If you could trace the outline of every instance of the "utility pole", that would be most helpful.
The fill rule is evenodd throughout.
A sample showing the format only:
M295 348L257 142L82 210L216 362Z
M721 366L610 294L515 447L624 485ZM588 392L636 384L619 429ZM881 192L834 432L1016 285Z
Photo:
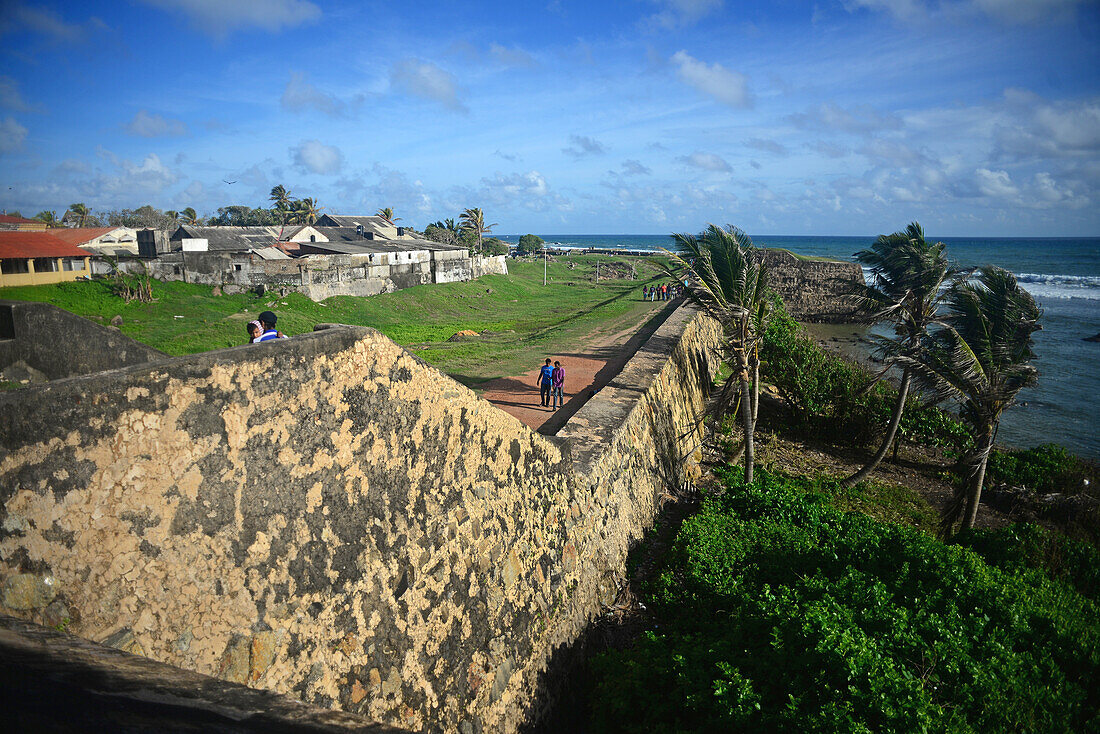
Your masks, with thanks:
M544 286L547 285L547 256L545 244L543 248L544 260Z
M598 284L599 280L599 276L600 262L598 259L596 264L595 279L595 283Z

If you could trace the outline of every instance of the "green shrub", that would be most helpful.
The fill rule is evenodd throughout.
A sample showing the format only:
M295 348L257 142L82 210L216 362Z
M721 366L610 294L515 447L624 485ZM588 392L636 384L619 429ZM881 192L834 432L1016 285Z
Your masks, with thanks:
M987 470L987 484L1005 483L1016 486L1022 486L1040 493L1064 492L1077 493L1083 488L1085 479L1096 480L1095 469L1060 445L1054 444L1044 444L1029 449L1008 451L996 449L991 453Z
M986 563L978 554L903 527L835 510L806 481L781 479L762 471L756 484L747 488L730 479L724 496L706 499L699 513L685 521L657 576L643 589L655 623L633 648L597 657L592 722L596 731L1083 731L1100 727L1100 616L1095 603L1038 570L1001 568Z

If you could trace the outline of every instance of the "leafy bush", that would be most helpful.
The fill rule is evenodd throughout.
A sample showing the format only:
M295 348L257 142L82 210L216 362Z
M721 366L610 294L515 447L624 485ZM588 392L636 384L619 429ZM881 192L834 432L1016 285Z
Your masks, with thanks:
M1081 491L1085 478L1095 480L1095 470L1063 447L1056 444L1045 444L1024 450L1005 451L995 449L990 457L987 469L987 482L994 484L1001 483L1025 487L1041 493L1063 492L1074 493Z
M596 678L591 722L597 731L1007 731L1081 731L1100 727L1100 608L1067 585L1036 571L989 566L978 554L903 527L832 509L801 480L782 479L762 472L751 488L729 479L726 494L706 500L698 514L686 520L657 578L644 589L655 623L632 649L604 654L593 662Z

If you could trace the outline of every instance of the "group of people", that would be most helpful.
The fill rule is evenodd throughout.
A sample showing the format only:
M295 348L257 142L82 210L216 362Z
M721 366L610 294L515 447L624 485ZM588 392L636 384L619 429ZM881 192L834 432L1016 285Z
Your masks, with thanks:
M684 287L681 283L670 283L651 286L647 285L643 286L643 300L650 301L660 301L671 300L683 295Z
M276 329L277 317L275 313L270 311L264 311L259 314L257 320L251 321L246 325L246 330L249 336L249 343L256 343L278 339L284 339L289 337Z
M564 405L564 371L559 361L553 361L547 357L544 364L540 369L536 382L540 389L541 406L556 410Z

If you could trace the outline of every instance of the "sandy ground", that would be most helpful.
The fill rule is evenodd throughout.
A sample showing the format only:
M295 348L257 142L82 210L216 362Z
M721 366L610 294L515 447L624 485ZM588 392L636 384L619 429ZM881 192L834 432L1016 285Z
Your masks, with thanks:
M529 371L517 376L499 378L485 383L478 390L480 395L543 435L553 435L599 390L618 374L629 359L681 302L677 300L668 302L655 316L639 327L624 330L614 334L593 338L582 351L573 353L547 354L545 358L560 361L565 372L564 391L565 404L557 410L541 406L539 389L535 384L542 363L533 365Z

